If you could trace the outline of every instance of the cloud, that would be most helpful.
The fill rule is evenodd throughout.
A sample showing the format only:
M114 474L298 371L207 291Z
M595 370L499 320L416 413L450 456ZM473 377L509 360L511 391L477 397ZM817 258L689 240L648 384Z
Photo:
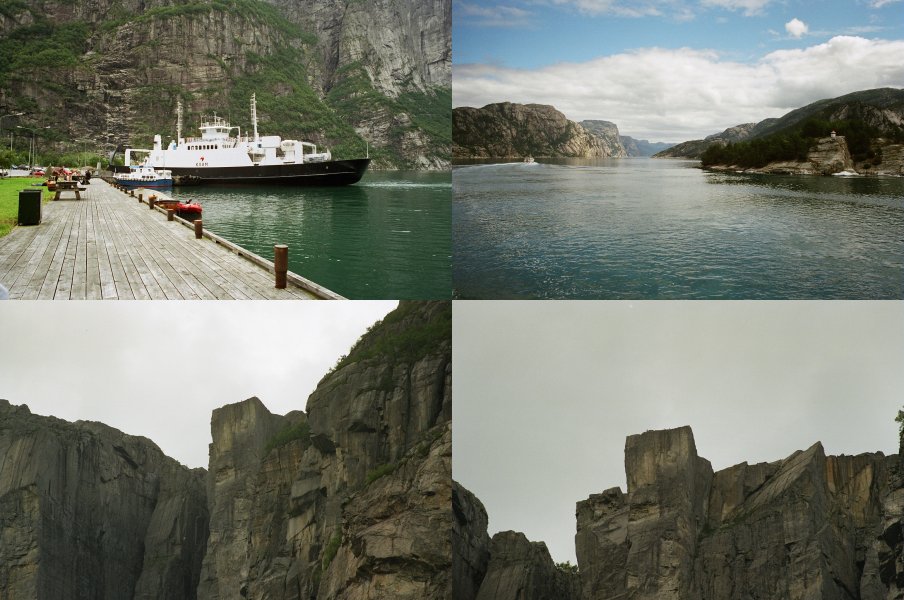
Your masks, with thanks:
M752 16L762 14L764 8L769 4L771 0L702 0L701 4L704 6L717 7L736 11L743 10L744 16Z
M456 17L461 19L470 25L481 27L523 27L531 25L532 12L513 6L498 5L490 6L482 6L470 3L463 2L456 4Z
M796 18L794 18L785 24L785 29L792 37L796 38L800 38L808 32L808 26L803 22Z
M871 8L880 8L885 6L891 4L901 1L902 0L873 0L869 3Z
M837 36L822 44L800 49L775 51L750 64L726 60L716 52L686 48L675 49L649 48L602 57L581 63L561 63L531 70L477 64L453 66L453 106L480 106L499 101L551 104L574 120L603 119L615 122L623 134L658 141L676 142L700 138L737 124L777 116L814 101L874 87L904 87L904 66L899 59L904 53L904 41L871 40L850 36Z

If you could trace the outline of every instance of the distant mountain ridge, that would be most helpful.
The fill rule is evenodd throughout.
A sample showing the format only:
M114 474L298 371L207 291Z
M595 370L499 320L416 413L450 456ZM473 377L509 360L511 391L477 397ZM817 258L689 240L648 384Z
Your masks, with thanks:
M621 136L615 123L603 120L571 121L552 105L526 104L504 102L487 105L481 108L461 107L453 109L453 158L573 157L580 158L647 156L670 145Z
M666 142L653 142L643 139L637 139L630 136L620 135L620 140L626 151L628 157L647 157L666 150L674 146L674 144Z
M791 111L780 118L768 118L756 123L746 123L731 127L719 133L708 136L702 140L690 140L653 155L657 158L680 158L699 159L710 146L720 145L761 138L790 129L812 118L817 118L828 121L859 120L885 134L896 134L904 125L904 90L892 88L880 88L850 93L836 98L821 100Z

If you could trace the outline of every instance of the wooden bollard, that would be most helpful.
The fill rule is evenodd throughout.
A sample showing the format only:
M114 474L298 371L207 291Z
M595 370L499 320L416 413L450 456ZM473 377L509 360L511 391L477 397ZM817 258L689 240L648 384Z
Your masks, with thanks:
M274 246L275 289L285 289L287 284L288 256L288 245L279 244Z
M150 196L148 200L149 208L153 211L156 203L156 196Z
M174 219L175 210L173 209L166 209L167 215L167 220L169 221L173 221Z
M134 190L130 190L129 192L130 196L134 197L135 195Z
M193 221L194 225L195 235L196 239L201 239L203 235L203 223L201 219L198 219Z

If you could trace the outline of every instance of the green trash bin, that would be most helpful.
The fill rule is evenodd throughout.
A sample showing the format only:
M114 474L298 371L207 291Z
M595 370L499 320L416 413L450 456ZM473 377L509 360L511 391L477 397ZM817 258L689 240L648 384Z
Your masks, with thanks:
M31 189L27 190L20 190L19 195L18 220L18 225L35 225L40 224L42 216L42 191L38 189Z

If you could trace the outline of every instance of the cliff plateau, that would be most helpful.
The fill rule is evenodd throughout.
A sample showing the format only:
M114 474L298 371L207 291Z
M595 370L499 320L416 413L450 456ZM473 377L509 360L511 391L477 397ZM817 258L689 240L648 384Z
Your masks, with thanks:
M614 124L604 121L585 121L579 124L569 120L552 106L503 102L478 108L462 107L453 109L453 156L457 158L520 158L528 156L541 157L566 157L593 158L626 155L618 136L618 131Z
M99 423L69 423L0 401L0 593L0 598L232 600L238 598L277 600L451 599L451 304L447 302L404 302L371 328L322 380L308 401L306 410L276 416L257 397L216 409L212 414L208 470L190 470L167 458L150 440L129 436Z
M673 430L651 431L627 438L625 453L627 492L613 487L577 503L575 544L579 567L580 597L584 600L672 598L679 599L847 599L875 600L904 597L904 536L904 468L899 457L877 453L852 456L826 456L819 442L781 461L751 465L744 463L714 473L709 462L697 455L692 431L686 427ZM511 590L520 585L522 596L507 592L495 598L560 598L547 590L564 576L561 569L543 577L543 567L532 568L532 578L524 578L524 558L498 546L496 537L512 538L513 533L497 534L488 545L480 535L479 501L461 488L456 493L462 506L455 515L472 518L458 523L453 554L464 600L482 596L485 585L495 590ZM480 572L482 552L489 552L486 571Z

